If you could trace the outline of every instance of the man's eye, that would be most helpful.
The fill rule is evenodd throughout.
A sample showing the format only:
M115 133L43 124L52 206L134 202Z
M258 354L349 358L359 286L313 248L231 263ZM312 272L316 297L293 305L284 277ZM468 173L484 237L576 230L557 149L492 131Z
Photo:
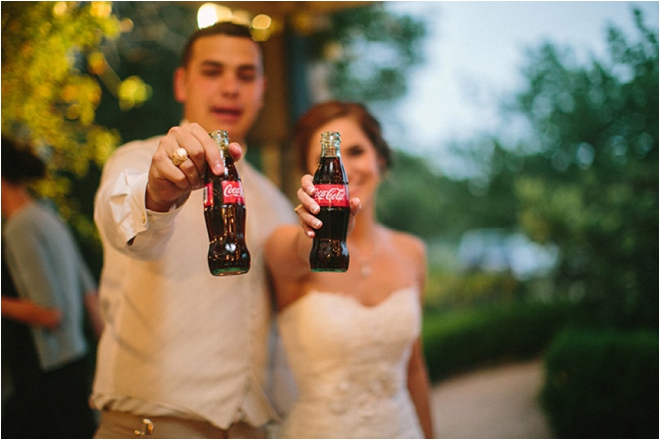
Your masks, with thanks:
M201 74L208 77L217 76L221 74L221 70L217 69L206 69L201 71Z
M256 78L256 74L252 72L241 72L240 74L239 72L238 78L242 81L251 82L255 80Z

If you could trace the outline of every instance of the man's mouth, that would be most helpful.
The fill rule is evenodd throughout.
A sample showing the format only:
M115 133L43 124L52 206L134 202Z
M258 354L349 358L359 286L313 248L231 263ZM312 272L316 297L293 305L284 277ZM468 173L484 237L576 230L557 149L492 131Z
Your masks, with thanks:
M212 107L212 113L218 117L222 119L227 119L234 120L240 118L243 112L238 108L234 107Z

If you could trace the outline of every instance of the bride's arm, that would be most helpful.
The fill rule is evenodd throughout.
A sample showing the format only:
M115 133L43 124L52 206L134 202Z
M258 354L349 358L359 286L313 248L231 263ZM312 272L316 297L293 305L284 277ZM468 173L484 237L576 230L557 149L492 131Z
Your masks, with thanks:
M434 438L433 427L430 405L430 383L422 352L422 348L421 339L418 339L414 345L408 367L408 387L410 395L415 406L419 421L426 438Z
M431 388L428 371L423 352L422 338L420 336L413 346L411 356L408 367L408 389L416 409L419 421L426 438L434 438L430 399L430 388ZM416 277L418 282L420 295L419 297L420 305L423 311L424 296L427 274L427 269L426 248L423 242L416 237L411 237L412 239L408 241L411 245L411 250L410 257L415 264L414 265L417 269Z
M265 244L265 257L267 268L273 284L276 302L279 310L283 310L286 306L294 301L300 296L304 277L310 273L309 260L309 253L311 249L312 240L306 237L300 226L290 225L284 225L279 227L274 231Z

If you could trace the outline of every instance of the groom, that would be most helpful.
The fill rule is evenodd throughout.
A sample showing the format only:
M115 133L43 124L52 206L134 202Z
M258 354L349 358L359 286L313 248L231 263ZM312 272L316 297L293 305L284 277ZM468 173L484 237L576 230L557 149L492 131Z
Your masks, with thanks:
M174 97L183 104L185 121L162 136L127 144L117 149L104 168L95 203L95 218L104 248L104 265L99 286L106 326L98 347L97 368L90 404L101 412L101 422L95 438L123 438L142 436L165 438L264 438L264 425L278 418L266 395L271 312L262 243L278 225L296 221L287 197L244 160L236 164L243 183L247 209L246 237L253 264L248 274L220 278L210 275L207 264L208 238L203 215L202 186L204 169L208 166L215 174L223 171L217 148L207 133L218 128L228 131L231 140L245 148L245 139L263 105L265 86L261 47L251 39L248 27L224 22L195 32L187 43L174 78ZM171 159L181 147L188 152L180 163ZM233 145L233 156L240 157L242 151Z

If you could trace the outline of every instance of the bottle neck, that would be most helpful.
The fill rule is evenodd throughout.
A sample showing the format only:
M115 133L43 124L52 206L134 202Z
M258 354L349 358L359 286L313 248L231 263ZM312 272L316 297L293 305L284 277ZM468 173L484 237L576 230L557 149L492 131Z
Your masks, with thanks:
M329 131L321 133L321 142L322 150L321 157L340 157L340 147L341 137L339 132L333 132Z
M220 151L223 156L228 156L229 142L228 133L225 131L217 130L210 133L209 134L216 144Z
M325 145L325 143L322 147L321 157L341 157L340 150L339 146L334 144L330 145Z

